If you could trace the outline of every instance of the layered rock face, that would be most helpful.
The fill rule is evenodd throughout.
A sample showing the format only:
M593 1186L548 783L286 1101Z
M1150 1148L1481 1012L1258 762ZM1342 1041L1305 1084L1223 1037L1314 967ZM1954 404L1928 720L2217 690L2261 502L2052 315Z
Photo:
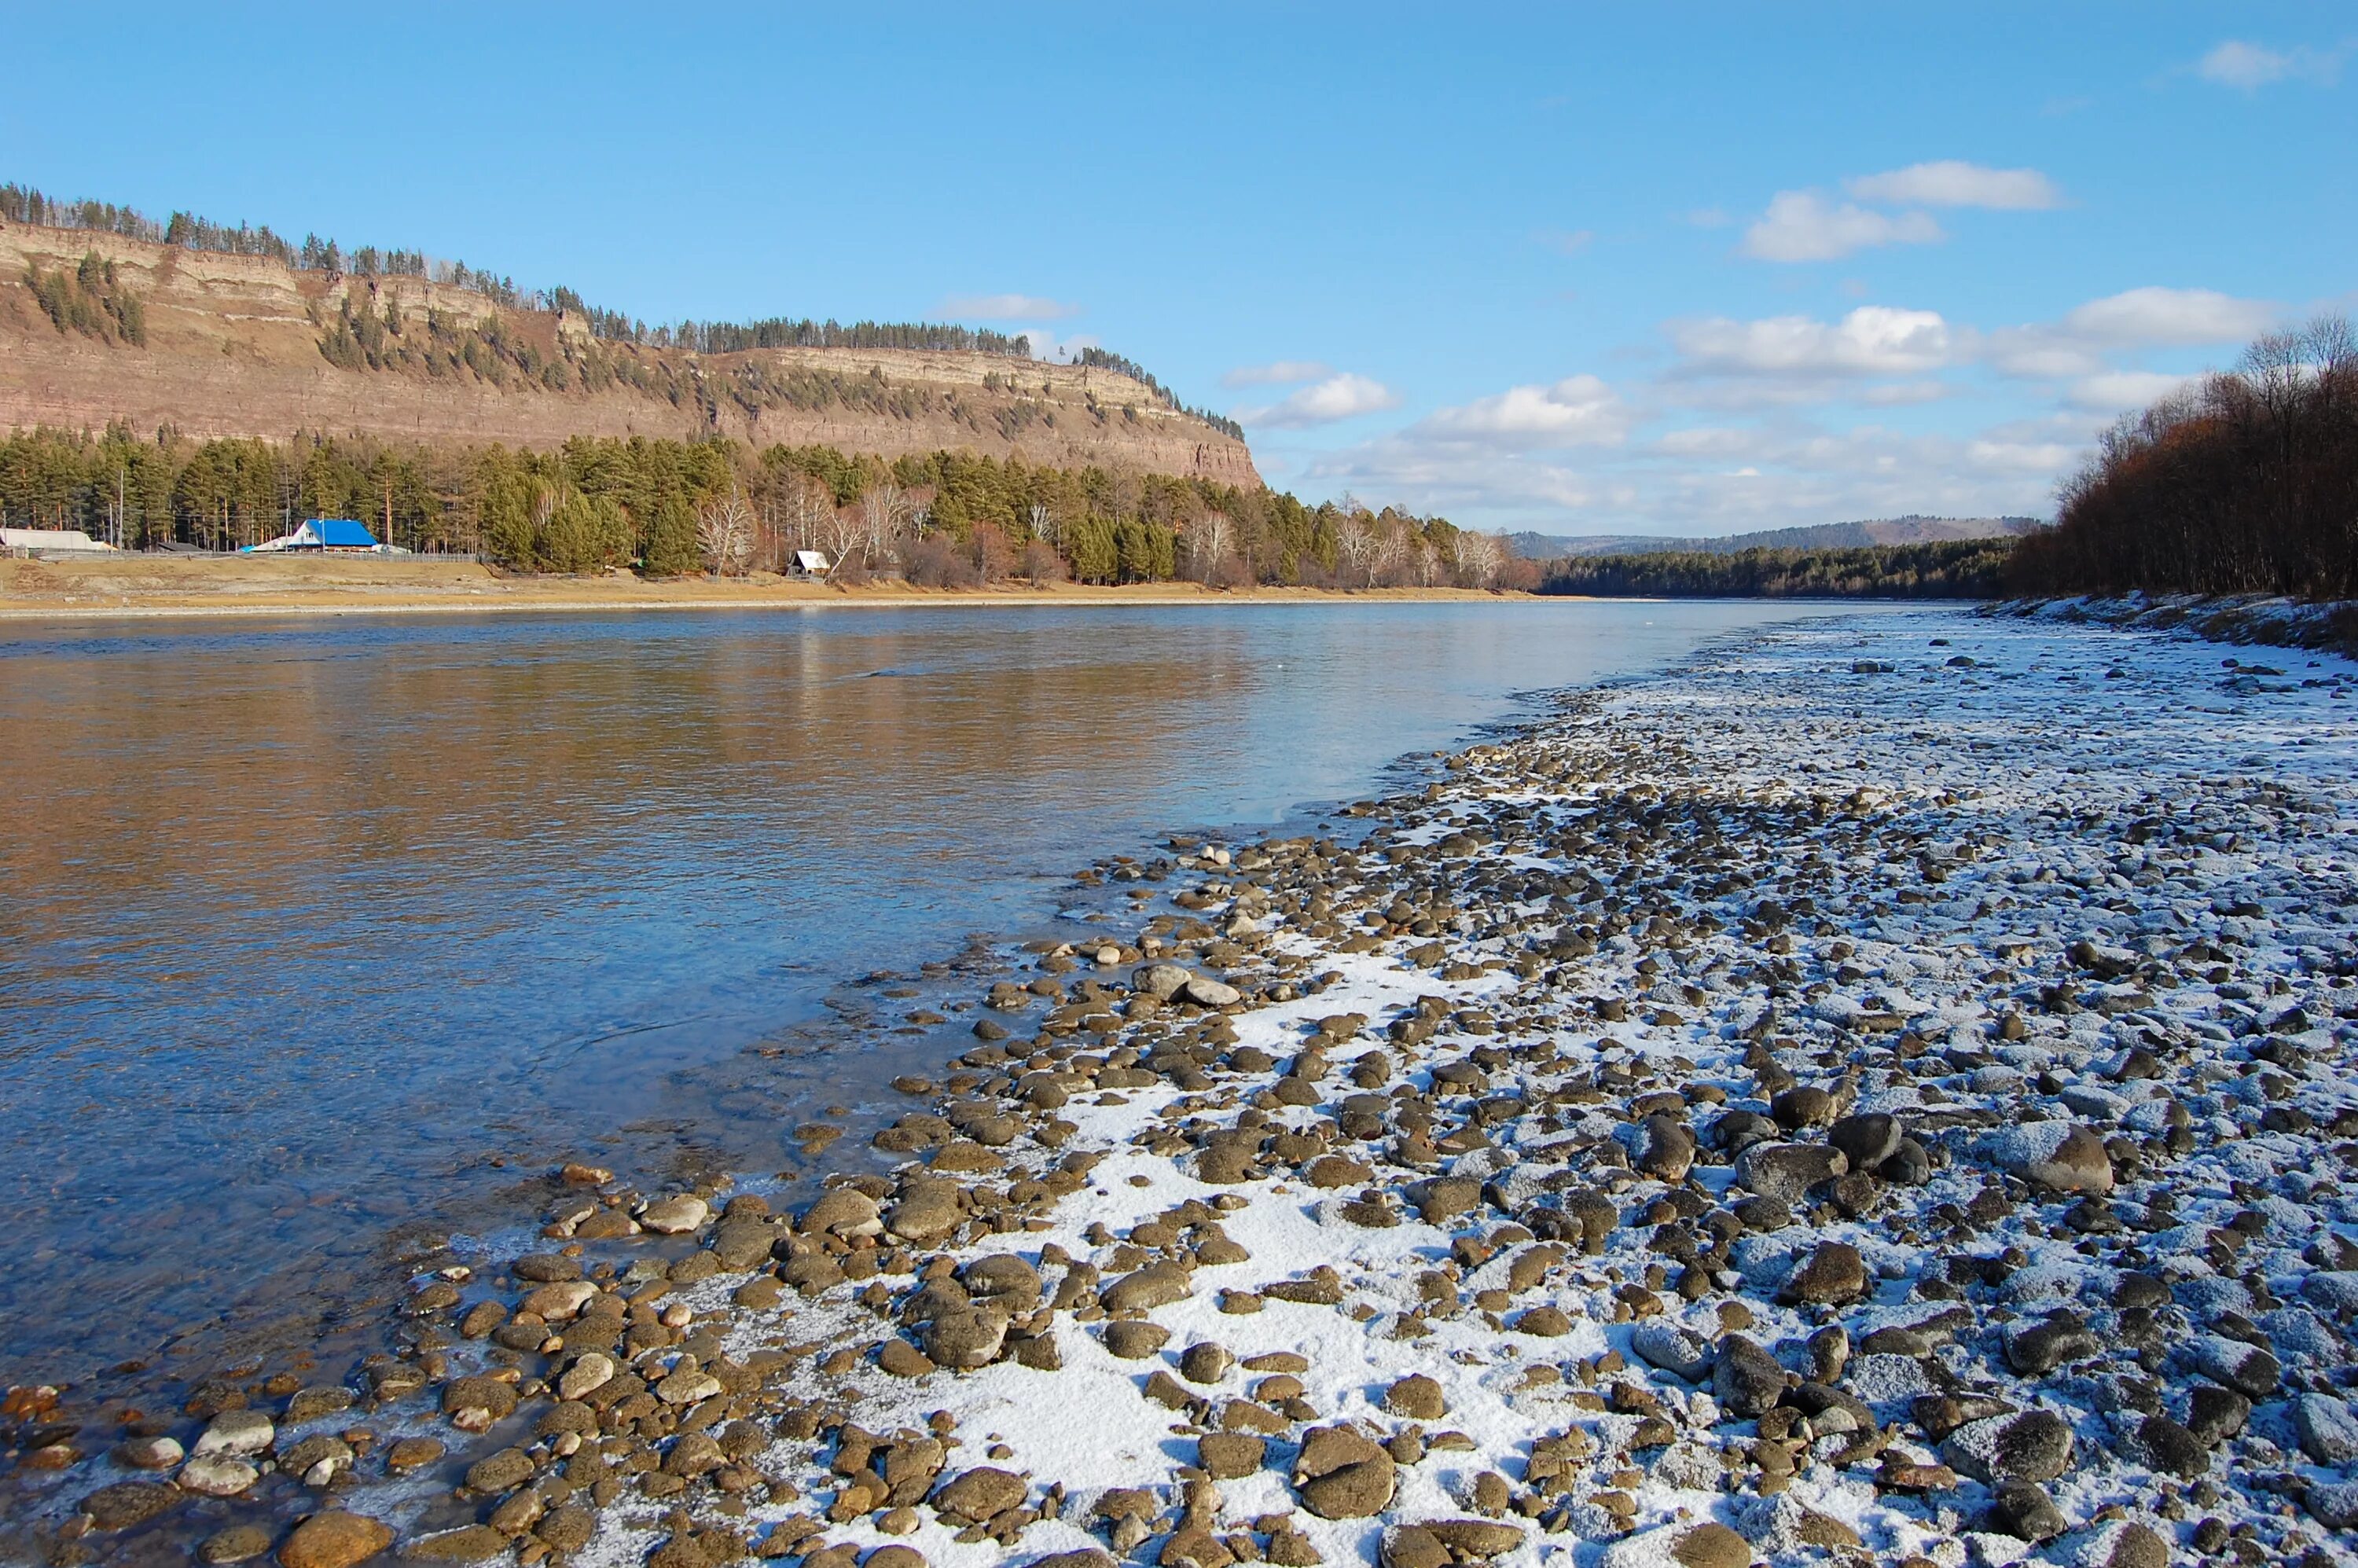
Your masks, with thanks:
M0 427L99 428L118 418L144 435L168 425L191 437L286 437L299 428L404 440L553 447L574 436L692 438L717 434L763 446L818 444L888 457L950 449L1065 467L1091 465L1260 485L1246 444L1199 418L1171 409L1145 384L1113 372L974 351L783 348L716 354L596 341L578 314L503 308L480 293L414 277L364 278L295 271L272 259L190 251L99 232L0 225ZM93 253L140 303L146 342L135 344L57 326L34 293L31 274L70 274ZM374 369L358 338L338 339L362 313L387 328Z

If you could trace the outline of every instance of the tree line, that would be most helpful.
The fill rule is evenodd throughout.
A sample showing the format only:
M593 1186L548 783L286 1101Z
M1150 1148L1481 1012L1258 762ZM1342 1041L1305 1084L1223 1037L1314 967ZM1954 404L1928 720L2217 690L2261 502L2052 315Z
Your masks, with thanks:
M781 570L800 549L823 553L838 581L894 575L928 587L1068 579L1104 585L1187 579L1222 589L1278 584L1356 589L1403 586L1536 587L1537 568L1511 557L1498 535L1460 530L1444 519L1344 501L1308 505L1289 493L1117 468L1058 468L951 450L889 459L820 446L756 448L725 439L577 438L551 451L304 434L287 441L187 438L168 428L145 438L118 424L103 432L16 431L0 442L0 523L81 530L120 546L231 549L278 536L309 516L353 516L401 549L476 555L512 571L576 573L633 568L649 576Z
M1860 597L1914 599L1985 598L1996 592L2014 542L1999 539L1819 549L1757 548L1730 553L1686 551L1573 557L1548 562L1540 592L1605 597Z
M2085 466L2061 486L2056 526L2023 539L2005 573L2008 590L2034 596L2124 592L2277 594L2320 599L2358 598L2358 335L2345 318L2333 315L2297 331L2271 333L2253 342L2237 365L2124 418L2104 438Z

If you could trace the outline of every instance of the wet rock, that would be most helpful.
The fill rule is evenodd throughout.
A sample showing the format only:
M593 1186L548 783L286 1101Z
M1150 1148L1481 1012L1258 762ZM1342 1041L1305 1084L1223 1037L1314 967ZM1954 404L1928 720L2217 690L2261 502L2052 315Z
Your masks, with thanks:
M181 1444L169 1436L131 1438L118 1444L112 1453L117 1462L134 1469L151 1470L168 1469L179 1464L185 1456Z
M197 1559L210 1568L249 1561L269 1552L272 1537L267 1530L251 1523L230 1526L206 1538L196 1549Z
M393 1541L394 1531L381 1520L336 1509L313 1514L301 1521L279 1547L277 1556L282 1568L353 1568L382 1552Z
M487 1496L504 1492L530 1479L535 1471L533 1458L520 1449L507 1447L475 1462L466 1472L465 1484L470 1489Z
M590 1351L582 1354L559 1376L557 1387L560 1400L578 1400L603 1387L614 1377L617 1368L612 1358L600 1352Z
M652 1202L638 1217L638 1222L644 1230L664 1235L686 1234L700 1228L708 1220L710 1212L706 1201L692 1195L679 1195Z
M471 1412L481 1421L474 1430L481 1430L514 1412L518 1400L513 1385L487 1375L458 1378L444 1385L441 1400L443 1412L456 1420Z
M508 1554L512 1544L506 1535L489 1524L472 1524L416 1537L405 1543L401 1555L405 1560L451 1563L481 1563Z
M202 1496L222 1498L235 1496L251 1488L260 1477L260 1471L253 1462L234 1454L220 1452L198 1454L183 1466L175 1479L182 1490Z
M146 1481L124 1481L101 1487L82 1499L81 1509L99 1530L116 1530L141 1524L177 1506L186 1496L177 1487L165 1483Z
M197 1457L211 1454L248 1455L267 1451L276 1437L275 1424L265 1413L249 1408L225 1411L212 1419L197 1441L191 1453Z

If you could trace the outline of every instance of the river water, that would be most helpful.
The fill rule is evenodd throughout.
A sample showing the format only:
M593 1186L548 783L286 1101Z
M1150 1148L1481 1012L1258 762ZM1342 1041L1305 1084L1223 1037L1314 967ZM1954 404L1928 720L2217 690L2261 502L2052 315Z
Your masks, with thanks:
M207 1355L252 1325L318 1326L364 1304L407 1239L518 1210L552 1161L582 1156L650 1180L698 1165L793 1173L795 1130L956 1050L955 1027L896 1031L890 981L844 982L956 957L970 934L1029 935L1055 920L1074 870L1104 854L1152 851L1172 829L1266 827L1375 789L1403 763L1516 712L1518 695L1648 672L1720 635L1810 611L1800 606L1696 602L1299 605L336 619L5 627L0 645L0 1189L12 1242L0 1279L0 1382L72 1376L172 1346Z

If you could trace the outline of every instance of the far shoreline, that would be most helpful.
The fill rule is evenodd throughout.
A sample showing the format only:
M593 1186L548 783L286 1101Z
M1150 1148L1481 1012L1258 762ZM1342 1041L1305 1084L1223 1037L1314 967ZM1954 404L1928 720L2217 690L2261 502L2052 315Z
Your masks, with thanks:
M1382 588L1356 590L1283 586L1228 591L1182 581L1109 587L1059 583L1033 588L916 589L904 584L822 585L764 575L746 579L502 577L473 562L424 557L388 561L323 558L255 563L252 558L126 556L0 561L0 622L27 622L290 616L731 610L789 611L861 609L1154 607L1196 605L1578 601L1586 597L1455 588Z

